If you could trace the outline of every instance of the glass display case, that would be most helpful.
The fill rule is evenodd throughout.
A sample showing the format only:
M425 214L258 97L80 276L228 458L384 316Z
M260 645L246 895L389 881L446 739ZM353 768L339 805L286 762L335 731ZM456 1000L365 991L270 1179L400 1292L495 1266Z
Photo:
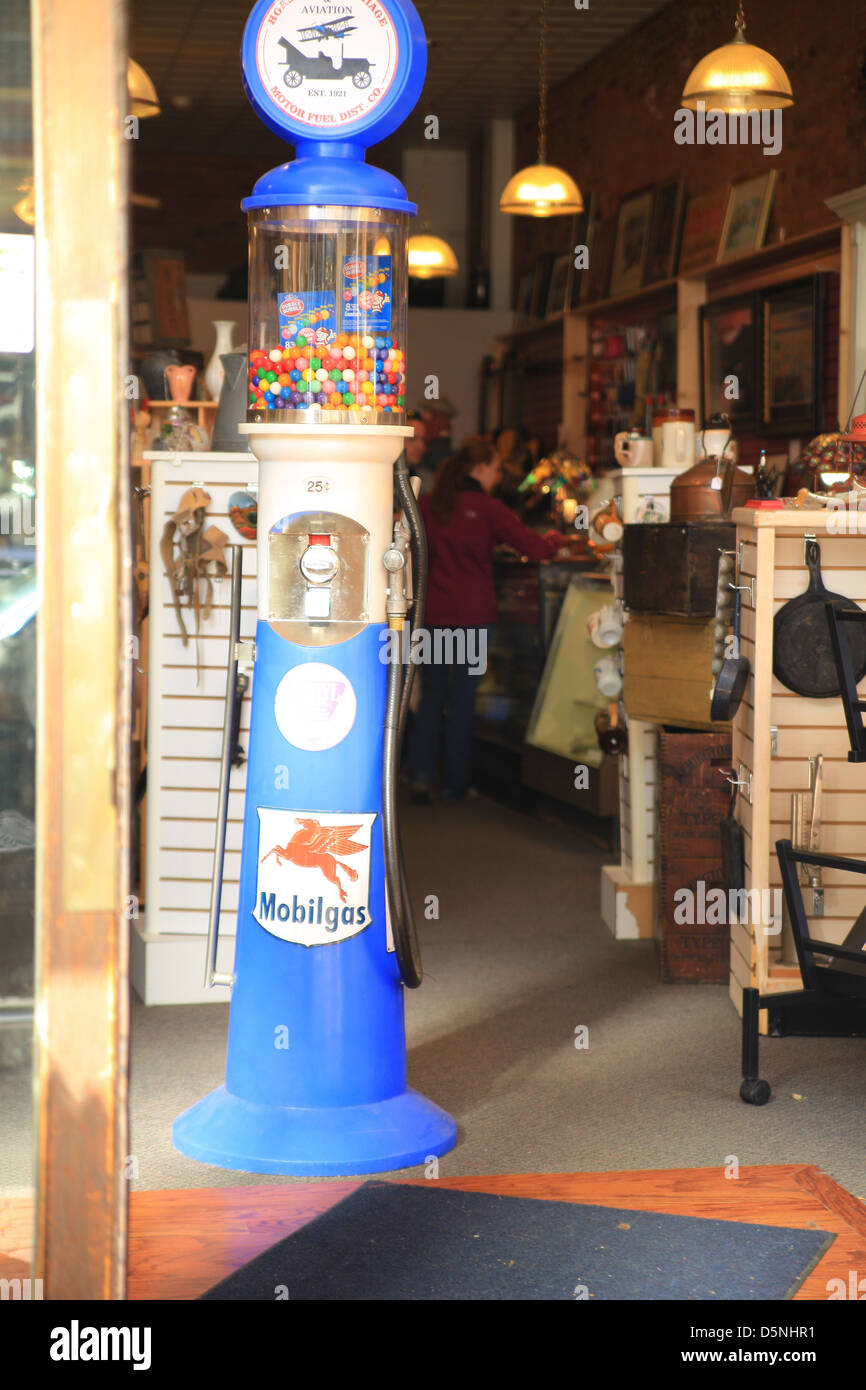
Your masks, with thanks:
M573 578L565 595L526 733L526 742L530 745L593 768L599 768L604 756L599 746L595 724L596 713L608 703L597 688L594 671L597 660L607 654L592 643L587 632L587 620L599 607L613 599L611 587L597 581L588 582Z
M511 558L498 560L494 568L499 617L490 638L486 673L480 678L476 706L476 735L492 742L506 745L516 752L521 750L564 599L580 567L573 561L537 562ZM586 580L589 585L601 584L601 593L606 592L606 579Z

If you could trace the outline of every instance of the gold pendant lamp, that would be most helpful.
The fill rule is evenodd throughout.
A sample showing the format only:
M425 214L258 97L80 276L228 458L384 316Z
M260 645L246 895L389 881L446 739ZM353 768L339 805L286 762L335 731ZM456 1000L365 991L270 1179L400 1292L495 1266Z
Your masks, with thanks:
M734 41L708 53L693 69L686 82L682 97L682 106L696 111L700 102L708 109L737 113L752 110L782 109L793 105L792 87L784 69L773 55L746 41L743 5L739 0Z
M543 217L577 213L583 210L583 199L577 184L563 169L546 163L547 108L547 20L548 0L542 0L539 48L539 90L538 157L536 164L524 168L513 175L504 188L500 200L500 210L505 213Z

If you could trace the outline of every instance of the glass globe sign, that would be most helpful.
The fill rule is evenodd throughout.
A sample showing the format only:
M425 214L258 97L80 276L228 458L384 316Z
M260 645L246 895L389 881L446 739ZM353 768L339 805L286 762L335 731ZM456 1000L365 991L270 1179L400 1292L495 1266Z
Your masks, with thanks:
M793 105L792 88L784 68L770 53L746 41L743 7L740 2L735 23L735 36L733 41L708 53L693 69L686 82L681 100L684 108L697 110L700 102L709 109L735 113L748 111L781 109Z

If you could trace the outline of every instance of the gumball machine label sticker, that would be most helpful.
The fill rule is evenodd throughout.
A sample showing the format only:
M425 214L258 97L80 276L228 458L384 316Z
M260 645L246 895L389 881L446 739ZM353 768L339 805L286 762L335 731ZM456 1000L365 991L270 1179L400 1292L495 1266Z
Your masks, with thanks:
M280 733L292 746L305 751L322 751L335 747L345 739L354 725L357 711L357 699L351 681L333 665L317 662L307 662L292 668L281 680L275 693L274 714Z
M326 2L311 7L308 0L274 0L262 17L256 40L256 72L272 102L296 121L314 128L341 126L356 121L376 107L389 91L397 71L398 41L392 18L377 0L353 0L350 13L346 4Z
M277 302L280 330L280 338L284 346L290 344L302 331L307 342L327 344L336 339L336 306L334 297L318 292L301 291L297 292L278 292Z
M346 327L361 324L370 329L389 329L391 322L391 257L387 255L373 256L363 257L346 257L343 266L343 305L342 322Z

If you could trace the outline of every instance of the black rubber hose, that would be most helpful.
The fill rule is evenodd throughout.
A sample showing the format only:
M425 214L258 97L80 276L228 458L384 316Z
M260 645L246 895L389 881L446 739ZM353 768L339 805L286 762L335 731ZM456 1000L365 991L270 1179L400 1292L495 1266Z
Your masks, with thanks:
M402 662L389 659L388 665L382 777L383 804L382 808L386 890L397 959L401 977L406 988L417 988L423 979L420 951L408 889L400 841L397 801L397 790L399 767L399 745L398 738L400 701L404 683Z
M417 988L422 980L423 972L401 841L397 800L400 759L415 671L411 658L404 673L402 661L389 662L383 754L383 836L385 852L386 887L396 952L402 980L408 988ZM423 523L411 485L405 455L401 455L395 466L395 476L399 499L410 526L413 570L413 618L408 635L411 654L411 628L422 625L427 583L427 547Z
M413 629L419 629L423 626L428 576L428 556L425 530L412 486L404 453L395 466L396 483L400 501L409 524L411 535L413 590L413 607L411 615L409 638ZM409 710L411 693L415 675L415 664L410 660L405 678L401 697L398 732L399 746L401 749ZM411 640L408 648L411 655Z

